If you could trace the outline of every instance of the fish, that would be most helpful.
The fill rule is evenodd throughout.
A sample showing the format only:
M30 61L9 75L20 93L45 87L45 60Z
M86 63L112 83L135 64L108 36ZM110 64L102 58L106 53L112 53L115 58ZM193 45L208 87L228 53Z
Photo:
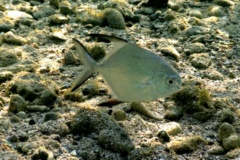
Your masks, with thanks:
M80 72L77 78L70 89L70 93L74 91L83 84L86 80L92 76L97 73L102 77L104 81L107 85L110 90L113 99L124 102L145 102L157 100L159 98L168 96L180 90L182 83L181 79L178 72L165 60L159 56L152 52L146 49L140 47L135 44L127 42L126 40L113 36L106 35L102 34L90 34L89 36L101 39L102 40L110 42L112 44L112 48L109 52L100 62L96 62L90 55L84 46L80 41L73 37L74 46L75 44L76 51L80 58L84 67L83 68L82 72Z

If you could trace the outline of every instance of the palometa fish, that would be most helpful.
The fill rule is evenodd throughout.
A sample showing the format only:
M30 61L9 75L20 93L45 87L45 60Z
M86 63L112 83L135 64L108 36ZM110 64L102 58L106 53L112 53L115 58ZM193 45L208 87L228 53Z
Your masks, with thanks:
M77 39L73 39L76 49L82 61L84 68L73 85L70 91L74 91L86 81L90 77L95 73L99 73L107 84L111 91L113 98L120 101L131 102L139 102L156 100L158 98L167 96L179 90L182 84L178 72L173 69L166 61L157 55L152 52L145 49L141 48L134 44L129 43L122 39L112 36L96 34L92 34L89 36L97 37L102 39L107 40L113 43L112 49L108 55L104 57L102 61L98 63L91 58L86 49Z

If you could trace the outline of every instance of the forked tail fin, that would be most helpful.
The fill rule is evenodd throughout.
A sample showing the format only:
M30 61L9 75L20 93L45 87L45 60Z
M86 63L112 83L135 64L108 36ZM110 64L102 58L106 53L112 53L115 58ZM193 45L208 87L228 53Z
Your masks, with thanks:
M73 39L75 47L76 47L76 51L82 62L84 66L84 68L82 72L79 75L72 86L69 91L71 92L75 90L80 86L91 76L95 73L95 69L96 63L89 54L88 52L81 42L80 43L77 39Z

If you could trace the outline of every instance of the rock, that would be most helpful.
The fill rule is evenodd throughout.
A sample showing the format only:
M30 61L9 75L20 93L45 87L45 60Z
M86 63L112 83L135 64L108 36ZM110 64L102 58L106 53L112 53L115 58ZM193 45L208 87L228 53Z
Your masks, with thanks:
M65 0L63 1L61 1L59 5L60 13L67 15L68 14L73 14L75 12L72 6L71 7L71 3Z
M225 153L225 150L222 146L216 145L212 146L207 152L208 154L213 155L220 155Z
M47 106L43 105L30 105L28 106L27 107L27 111L30 112L45 112L49 110L49 108Z
M203 15L201 10L197 9L193 9L189 11L189 15L195 17L199 18L199 19L203 18Z
M210 30L212 29L204 27L200 26L191 26L193 27L188 27L185 31L187 36L200 35L208 34L212 31Z
M203 77L205 77L212 80L223 80L224 76L219 72L215 70L209 70L211 71L208 70L204 72L203 73Z
M55 9L49 6L42 6L38 8L38 10L33 13L33 15L34 19L39 20L39 19L47 17L51 15L55 14Z
M100 144L101 145L106 149L108 149L116 152L123 153L127 153L134 149L134 145L129 141L127 137L122 136L116 132L115 132L112 130L104 129L100 131L99 135L98 140Z
M123 110L119 109L113 110L113 113L112 114L115 119L115 120L120 121L127 119L126 118L126 114Z
M207 144L207 142L203 137L199 136L190 136L188 137L181 137L168 143L167 146L169 149L174 151L178 154L188 153L193 151L197 149L201 145Z
M161 131L157 134L157 136L159 139L161 143L169 142L170 140L170 138L167 132L163 130Z
M159 50L164 54L172 56L176 59L179 60L180 59L180 55L178 51L172 46L167 46L165 47L158 47Z
M132 8L130 4L129 4L127 0L110 0L104 3L102 3L98 5L98 9L104 10L105 9L109 8L118 10L124 17L125 18L129 20L134 20L134 13L132 12Z
M211 97L209 92L208 91L202 84L197 84L199 83L194 84L194 82L189 82L178 92L173 94L171 98L175 101L175 102L179 109L181 105L182 107L186 113L190 114L194 118L200 121L205 121L212 117L215 111L215 108L213 104L212 97Z
M175 122L170 122L168 123L167 123L165 127L164 128L164 129L168 134L172 136L176 135L182 131L180 124Z
M210 58L208 53L201 53L197 54L192 54L190 57L190 61L193 66L197 68L204 69L208 68L211 64L212 62Z
M231 135L236 134L236 132L232 125L228 123L224 122L226 123L222 123L220 127L219 134L218 132L218 136L220 140L221 141L222 141L226 138L230 137Z
M53 112L49 112L45 114L44 121L55 120L56 120L60 117L59 116L57 113Z
M66 136L69 132L69 127L64 123L56 121L48 121L44 122L42 125L41 123L39 130L40 128L41 133L49 135L53 134L57 134L61 136Z
M223 142L223 146L226 150L230 151L228 150L234 149L240 147L240 135L236 134L233 134L228 137L224 139L223 140L222 144Z
M74 53L75 52L69 51L67 51L64 55L64 64L67 65L79 65L80 63L79 59L78 59Z
M19 140L19 139L18 135L14 134L10 136L9 135L8 140L11 142L18 142Z
M12 116L11 119L12 124L13 123L17 123L21 122L21 118L17 116Z
M27 42L26 38L24 38L20 36L16 35L10 31L6 33L3 35L4 42L7 43L18 45L23 45L27 43Z
M214 0L215 3L221 6L225 7L229 7L235 4L230 0Z
M76 102L82 102L86 100L86 99L83 95L76 92L68 92L64 94L64 98L67 100L73 101Z
M24 119L27 117L26 112L22 111L21 111L16 114L16 115L21 118Z
M76 18L76 22L80 22L84 24L92 24L94 26L103 26L104 24L104 15L102 11L94 9L87 9L81 12L77 13Z
M53 30L51 34L50 33L50 38L56 40L66 41L67 39L67 38L64 31L62 30Z
M168 10L164 12L161 16L165 21L171 21L175 19L176 19L176 13L170 9L168 9Z
M34 105L44 105L49 106L53 105L57 97L56 94L58 90L54 84L52 82L48 81L48 86L46 86L38 81L41 81L40 77L39 77L32 73L22 72L17 76L16 76L14 80L10 82L8 87L7 92L9 94L13 93L21 95L26 101L29 101L29 104ZM15 83L10 83L13 82ZM29 107L28 110L30 109Z
M168 7L173 10L175 11L179 11L182 7L180 2L171 0L171 1L168 2Z
M223 109L221 115L220 119L222 123L223 122L226 122L232 124L232 123L234 120L234 113L229 109Z
M168 1L169 0L154 1L156 0L146 0L148 1L144 1L139 5L142 5L148 7L154 7L158 8L167 7Z
M9 71L2 71L4 72L0 72L0 83L2 83L12 79L13 77L13 73ZM0 56L0 60L1 62L1 58ZM2 54L2 53L0 50L1 54Z
M195 53L200 53L204 51L205 49L205 48L204 44L196 42L197 43L189 43L185 46L184 51L187 55L189 55Z
M207 12L209 13L206 13L210 16L222 17L226 15L226 13L224 11L223 7L217 6L213 6L209 7Z
M123 15L118 10L114 9L113 9L107 8L109 9L106 9L102 12L104 12L105 22L106 20L107 26L109 26L110 28L119 29L125 29L125 21Z
M9 111L16 113L20 112L21 111L26 111L27 107L27 103L20 95L16 94L12 94L10 97L9 107Z
M10 18L15 20L18 19L32 19L33 17L29 14L25 12L16 10L9 10L4 12L6 16Z
M230 159L239 159L240 155L240 148L238 148L230 150L227 154L225 154L226 157Z
M53 153L45 148L46 147L40 147L36 149L35 149L31 158L33 160L40 160L38 159L47 160L53 160L55 159Z
M37 149L38 145L37 142L27 142L22 146L21 150L22 152L27 154L28 153L29 153L34 150Z
M81 108L74 119L75 120L72 120L70 124L71 132L75 135L87 135L92 134L94 133L98 135L98 143L106 149L121 153L126 153L131 151L134 147L128 135L124 130L123 128L118 125L115 121L113 121L108 114L91 109L85 109Z
M170 120L175 120L181 118L183 115L184 111L183 107L179 106L177 106L173 103L172 103L170 104L169 104L166 106L167 110L164 115L164 118Z
M51 15L49 18L50 25L51 24L63 24L68 23L69 19L64 15L60 14L53 14L55 15Z
M9 31L14 28L15 24L14 21L7 18L1 18L0 21L0 30L1 32L5 32Z
M57 8L58 10L59 6L60 0L49 0L50 5L51 5Z
M105 49L101 46L97 44L94 45L94 46L89 49L89 52L91 56L94 60L98 62L99 61L106 55Z
M14 51L14 50L9 49L9 50L2 49L1 51L0 49L0 67L6 67L13 64L18 62L18 60L17 56ZM9 78L11 77L9 72L2 72L2 76L6 78L3 78L3 80L8 77Z

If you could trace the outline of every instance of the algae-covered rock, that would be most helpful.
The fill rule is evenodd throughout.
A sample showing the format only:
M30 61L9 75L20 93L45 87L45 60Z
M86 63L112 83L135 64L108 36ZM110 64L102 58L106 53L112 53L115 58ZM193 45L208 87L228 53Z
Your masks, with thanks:
M174 151L179 154L187 153L191 152L195 150L201 145L207 144L207 142L203 137L199 136L190 136L188 137L181 137L175 140L174 140L167 144L167 146L169 149Z
M105 21L108 27L109 26L110 28L119 29L125 29L125 21L123 15L118 10L114 9L113 9L107 8L109 9L106 9L102 12L104 12L105 20Z
M34 151L31 158L32 160L43 159L50 160L54 160L54 156L52 152L46 149L46 148L42 146L38 148L34 150Z
M92 58L97 61L101 60L106 54L105 50L102 46L95 44L97 45L95 45L89 49L89 52Z
M48 121L44 122L44 123L40 125L39 129L43 134L47 134L49 135L53 134L57 134L61 136L64 136L68 134L69 132L69 127L64 123L57 121Z
M161 131L157 134L157 138L158 137L160 142L162 143L169 142L170 141L170 137L166 131L163 130Z
M1 32L5 32L9 31L14 28L15 24L15 22L14 21L7 18L1 18L0 21L0 30Z
M73 14L75 11L70 2L69 2L65 0L63 2L62 0L59 4L60 13L67 15L68 14Z
M94 26L103 26L104 19L104 15L102 11L94 9L87 9L77 14L76 19L77 22L80 22L84 24L92 24Z
M64 55L64 64L67 65L79 65L80 63L79 59L78 59L72 51L67 51Z
M76 102L81 102L85 101L85 97L81 94L77 92L67 92L64 94L64 98L67 100L73 101Z
M226 123L222 123L220 127L219 134L218 132L218 136L220 140L221 141L222 141L226 138L227 138L231 135L235 134L236 132L232 125L228 123L224 122Z
M116 134L116 131L107 129L104 129L100 131L98 139L99 143L107 149L117 152L123 153L127 152L126 153L134 149L134 147L131 141L129 141L128 136L127 134L123 135L119 134Z
M59 6L60 0L49 0L50 5L55 6L53 7L59 8Z
M175 102L177 106L178 105L183 106L184 111L189 114L194 118L201 121L205 121L212 117L215 111L215 108L213 104L212 98L210 95L210 94L206 88L201 84L195 84L191 82L190 83L185 85L182 90L181 90L178 92L173 94L172 98Z
M49 112L45 114L44 121L55 120L57 120L59 118L59 114L54 112Z
M51 15L55 14L55 12L56 12L54 8L48 5L44 5L44 6L39 7L33 14L34 19L38 20L39 19L47 17Z
M214 0L215 3L221 6L225 7L229 7L233 5L234 3L230 0Z
M120 109L116 109L115 111L114 109L112 114L115 120L120 121L127 119L126 118L126 112L125 111Z
M104 148L109 149L116 152L120 152L123 153L131 151L134 147L128 135L124 130L123 128L119 126L116 122L112 120L108 114L96 110L90 109L85 109L81 108L74 118L70 123L70 125L71 133L79 135L88 135L92 133L94 133L98 135L98 141Z
M9 107L9 111L11 111L15 113L17 113L21 111L26 111L27 105L27 103L24 99L24 98L17 94L12 94L10 97Z
M223 147L227 150L235 149L236 148L240 147L240 135L236 134L233 134L228 137L224 139L223 140L222 144L223 142Z
M123 15L118 10L111 8L107 8L103 10L91 9L87 9L77 14L76 20L77 22L81 22L84 24L91 24L94 26L108 26L112 28L119 29L125 29L125 21Z
M2 71L4 72L0 72L0 83L10 80L13 78L13 73L9 71Z
M0 67L5 67L11 65L15 63L17 63L18 59L16 54L15 54L14 50L7 50L4 49L0 50Z
M52 85L51 82L47 82L48 86L42 83L40 83L41 80L42 79L34 74L25 72L24 73L20 73L11 81L9 83L7 87L6 92L7 95L14 94L18 94L22 96L27 102L28 100L30 104L37 105L44 105L49 106L53 105L53 104L57 98L56 93L57 95L58 90L56 86Z
M234 113L229 109L223 109L221 113L221 117L220 118L221 122L225 122L232 123L234 120Z
M132 11L132 7L131 9L130 5L127 0L110 0L104 3L102 3L98 5L98 9L102 9L103 10L107 8L110 8L118 10L124 17L125 18L129 19L130 20L135 20L133 19L137 18Z

